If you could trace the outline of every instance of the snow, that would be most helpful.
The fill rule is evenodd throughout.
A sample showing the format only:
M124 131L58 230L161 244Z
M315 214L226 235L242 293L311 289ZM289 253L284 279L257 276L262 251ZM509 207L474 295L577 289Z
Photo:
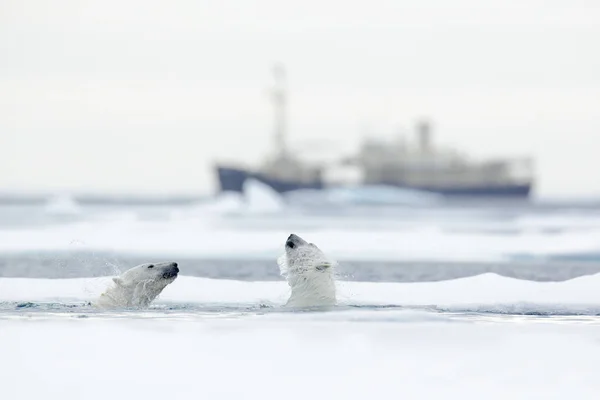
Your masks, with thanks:
M446 311L466 311L512 313L540 312L553 313L600 314L600 274L580 277L563 282L536 282L504 277L491 273L477 276L438 282L400 283L378 283L337 281L339 305L368 306L435 306ZM289 294L289 288L285 281L271 282L248 282L179 276L174 283L165 288L158 301L184 304L266 304L278 306L284 304ZM0 301L46 302L51 301L90 301L100 294L110 282L110 277L95 278L57 279L0 278ZM181 265L182 272L186 266Z
M309 398L380 399L555 399L576 398L580 400L597 398L600 382L597 378L597 362L600 356L600 325L455 324L435 322L413 322L409 324L347 321L343 323L302 319L295 321L257 317L253 319L206 318L195 320L76 319L68 320L18 320L2 324L0 331L0 349L2 353L0 394L7 399L165 399L269 399L304 400Z

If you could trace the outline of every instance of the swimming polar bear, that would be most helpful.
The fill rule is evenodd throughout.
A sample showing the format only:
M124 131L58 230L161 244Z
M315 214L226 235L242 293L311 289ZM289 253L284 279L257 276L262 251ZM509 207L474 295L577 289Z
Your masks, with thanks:
M102 308L133 307L146 307L161 293L164 288L175 280L179 272L178 264L174 262L166 262L168 263L148 264L139 265L128 270L119 276L113 278L114 285L110 286L92 305Z
M285 254L278 259L281 275L285 277L291 289L291 294L285 306L298 307L331 306L336 304L336 288L334 275L335 263L331 260L315 245L307 242L295 234L290 234L285 243Z

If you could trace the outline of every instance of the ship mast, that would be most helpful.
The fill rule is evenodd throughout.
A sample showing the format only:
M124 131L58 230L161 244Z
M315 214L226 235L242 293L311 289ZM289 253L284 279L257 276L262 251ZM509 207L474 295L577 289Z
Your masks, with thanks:
M279 157L284 157L287 155L286 140L286 102L287 98L285 89L285 71L283 65L279 63L276 63L273 68L274 86L272 90L272 98L275 111L274 116L274 131L276 151Z

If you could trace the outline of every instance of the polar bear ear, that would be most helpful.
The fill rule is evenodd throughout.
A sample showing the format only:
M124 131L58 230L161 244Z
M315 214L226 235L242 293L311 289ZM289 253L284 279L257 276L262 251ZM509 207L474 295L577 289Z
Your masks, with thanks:
M125 286L124 281L119 277L115 277L111 280L113 280L113 282L119 286Z
M331 267L331 263L325 262L316 266L316 269L320 271L326 270L326 269Z

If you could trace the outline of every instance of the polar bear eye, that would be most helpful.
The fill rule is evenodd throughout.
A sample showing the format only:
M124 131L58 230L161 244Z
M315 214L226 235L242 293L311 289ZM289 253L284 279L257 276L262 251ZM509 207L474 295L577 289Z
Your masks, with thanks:
M155 266L151 264L152 265L150 265L146 268L151 269Z

